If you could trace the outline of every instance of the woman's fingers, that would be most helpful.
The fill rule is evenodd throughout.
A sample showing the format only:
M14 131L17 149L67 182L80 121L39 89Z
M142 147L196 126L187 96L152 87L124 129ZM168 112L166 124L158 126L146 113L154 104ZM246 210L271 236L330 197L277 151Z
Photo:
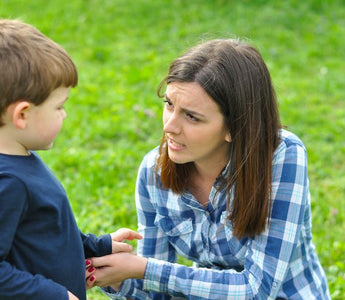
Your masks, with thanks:
M112 261L112 255L105 255L107 256L97 257L90 258L91 262L91 266L93 266L95 268L99 268L103 267L110 266Z
M95 274L91 275L86 281L87 288L90 288L94 286L100 286L102 287L110 285L117 281L117 272L115 272L114 268L106 266L107 267L96 268L96 270Z
M94 287L95 285L96 279L95 275L92 275L86 279L86 289L90 289Z
M93 287L95 279L95 276L93 274L95 273L96 269L91 263L92 263L90 259L88 259L85 261L86 265L85 277L86 281L86 288L89 289Z

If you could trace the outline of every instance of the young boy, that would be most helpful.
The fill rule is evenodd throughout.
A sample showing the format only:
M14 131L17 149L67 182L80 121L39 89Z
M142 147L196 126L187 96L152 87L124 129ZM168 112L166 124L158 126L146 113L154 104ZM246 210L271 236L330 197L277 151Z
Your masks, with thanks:
M94 269L85 270L85 257L100 256L121 251L131 251L131 245L119 242L125 239L141 238L136 232L124 229L112 234L98 237L91 235L84 235L79 230L71 210L65 191L57 179L34 151L51 148L66 116L63 106L67 99L71 87L76 87L78 78L76 67L64 49L31 26L16 20L0 20L0 242L0 299L56 299L60 300L71 299L86 299L85 275L90 277Z

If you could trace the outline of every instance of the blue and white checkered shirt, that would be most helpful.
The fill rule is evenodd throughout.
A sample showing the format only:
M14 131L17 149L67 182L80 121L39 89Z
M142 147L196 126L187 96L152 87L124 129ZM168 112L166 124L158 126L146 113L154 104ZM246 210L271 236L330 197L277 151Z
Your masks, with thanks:
M210 194L208 207L204 208L190 193L186 192L180 195L159 187L154 169L158 152L157 148L146 155L140 167L137 181L136 198L139 226L138 230L144 237L138 244L138 255L149 257L144 280L125 280L118 294L107 294L115 300L121 296L138 299L173 299L179 297L191 299L275 299L279 297L285 299L330 299L326 278L312 243L310 201L309 186L307 172L307 160L305 147L297 137L286 130L282 130L280 143L274 154L273 162L272 203L272 211L269 224L265 232L252 238L244 238L239 240L233 235L231 223L226 220L226 190L219 187L219 182L215 182ZM194 262L193 268L176 263L177 253Z

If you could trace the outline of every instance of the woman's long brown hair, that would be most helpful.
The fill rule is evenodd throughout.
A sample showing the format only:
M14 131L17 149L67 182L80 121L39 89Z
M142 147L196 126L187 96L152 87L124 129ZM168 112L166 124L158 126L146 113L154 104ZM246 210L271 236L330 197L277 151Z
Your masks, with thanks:
M259 52L251 46L236 40L229 39L223 40L219 39L206 42L191 49L181 57L174 60L170 66L168 75L161 83L158 89L158 95L162 96L161 91L164 85L173 82L197 82L212 98L219 105L227 127L231 135L230 152L229 160L230 164L226 178L226 183L228 194L228 219L232 222L233 232L238 238L246 237L262 233L265 229L271 212L271 201L272 163L273 153L279 142L279 131L281 127L275 92L271 80L269 72ZM188 186L189 175L194 165L193 163L177 164L170 160L167 150L165 138L163 134L156 171L160 170L160 179L163 187L169 188L176 193L182 193ZM233 201L229 198L231 189L234 195Z

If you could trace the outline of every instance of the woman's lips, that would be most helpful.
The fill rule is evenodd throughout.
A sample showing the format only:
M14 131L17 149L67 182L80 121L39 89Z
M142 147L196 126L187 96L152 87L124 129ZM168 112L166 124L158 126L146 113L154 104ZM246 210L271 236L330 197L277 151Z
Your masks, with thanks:
M176 141L172 139L167 137L168 143L168 145L169 149L174 150L176 151L181 150L185 148L185 145L177 142L178 141Z

